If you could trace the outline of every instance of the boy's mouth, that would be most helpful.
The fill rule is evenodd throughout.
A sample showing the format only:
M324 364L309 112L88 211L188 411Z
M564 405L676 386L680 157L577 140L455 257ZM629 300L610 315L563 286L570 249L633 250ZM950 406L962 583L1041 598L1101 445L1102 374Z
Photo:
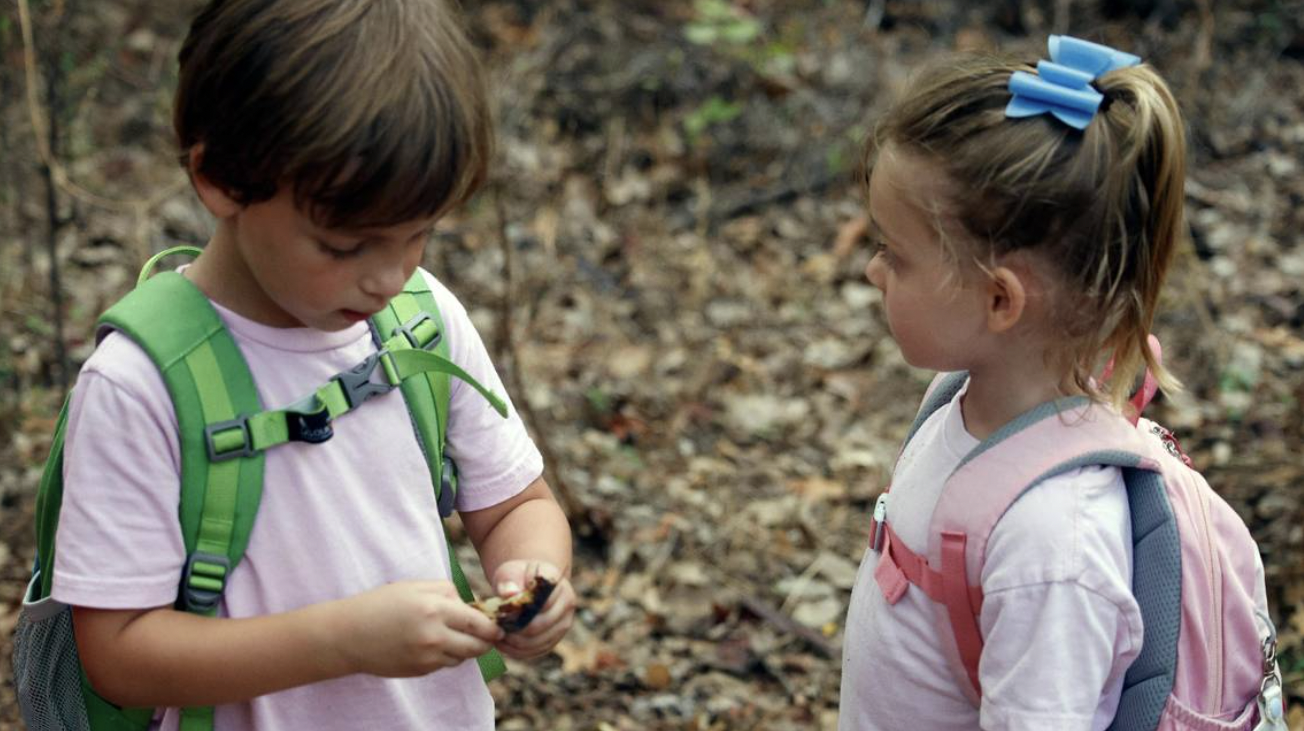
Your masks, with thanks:
M368 314L352 310L345 309L340 311L343 316L351 322L359 322L368 318Z

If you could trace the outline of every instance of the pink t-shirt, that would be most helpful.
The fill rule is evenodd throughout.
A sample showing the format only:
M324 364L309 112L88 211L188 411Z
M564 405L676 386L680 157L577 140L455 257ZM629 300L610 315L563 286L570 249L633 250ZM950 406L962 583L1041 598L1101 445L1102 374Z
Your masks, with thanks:
M983 691L981 708L974 707L948 664L943 643L955 643L952 633L938 631L933 601L914 586L894 605L889 605L873 576L880 554L866 550L852 595L845 634L839 728L843 731L1015 729L1071 731L1105 729L1112 720L1120 697L1124 672L1142 648L1142 618L1131 592L1131 534L1125 486L1118 468L1091 467L1073 470L1045 481L1016 500L992 531L981 582L985 597L979 623L985 644L978 668ZM960 404L964 392L933 414L910 440L895 468L887 519L904 543L917 553L926 553L930 518L946 479L978 441L965 429Z
M397 580L447 580L450 576L447 548L428 469L399 391L375 398L334 422L335 437L321 444L290 443L267 450L262 500L245 557L231 575L221 609L222 616L245 617L281 612L359 593ZM105 339L84 366L71 400L65 459L65 493L58 531L53 597L66 604L109 609L149 608L174 603L185 555L178 518L179 466L177 424L164 382L146 354L128 338L116 332ZM216 708L216 729L492 729L494 704L474 660L419 678L393 680L358 674ZM475 510L493 506L519 493L542 473L542 459L515 411L502 420L472 388L453 378L447 448L459 467L458 510ZM255 323L219 306L219 313L248 362L265 407L289 405L376 350L365 322L339 332L274 328ZM506 392L462 304L426 272L443 318L452 360L502 396ZM161 729L175 729L179 713L169 708L161 719Z

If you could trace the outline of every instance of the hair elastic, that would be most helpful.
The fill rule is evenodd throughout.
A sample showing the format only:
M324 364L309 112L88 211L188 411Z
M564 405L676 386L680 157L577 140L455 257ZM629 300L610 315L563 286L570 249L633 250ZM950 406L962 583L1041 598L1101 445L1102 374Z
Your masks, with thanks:
M1048 113L1074 129L1085 130L1105 96L1090 83L1100 76L1116 69L1140 64L1140 57L1099 44L1068 36L1050 35L1048 43L1051 60L1037 61L1037 75L1017 70L1011 74L1008 87L1013 96L1005 110L1006 117L1019 118Z

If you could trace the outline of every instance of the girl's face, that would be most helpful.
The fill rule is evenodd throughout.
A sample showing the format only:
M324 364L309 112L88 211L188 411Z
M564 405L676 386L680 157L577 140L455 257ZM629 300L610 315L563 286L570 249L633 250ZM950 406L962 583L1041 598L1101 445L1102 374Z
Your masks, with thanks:
M944 172L928 158L889 145L881 151L871 174L869 201L871 228L878 249L865 270L868 281L881 291L889 327L907 362L917 367L943 371L964 370L979 351L979 340L986 331L985 291L972 276L968 276L944 255L933 215L927 212L931 202L944 202Z
M328 331L341 330L378 312L399 292L418 266L435 219L422 219L385 227L346 231L323 228L295 205L291 187L285 184L272 199L243 207L232 219L233 243L249 280L244 288L245 314L265 324L282 327L304 326Z

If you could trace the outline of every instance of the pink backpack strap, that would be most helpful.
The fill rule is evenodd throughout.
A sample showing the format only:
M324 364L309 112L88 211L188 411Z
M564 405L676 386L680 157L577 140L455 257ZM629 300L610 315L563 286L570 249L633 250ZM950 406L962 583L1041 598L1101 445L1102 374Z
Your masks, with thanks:
M1041 405L1011 422L977 446L949 477L932 515L927 551L923 557L911 551L886 524L872 523L872 537L881 534L883 551L875 577L889 602L896 602L912 583L941 606L938 629L955 637L947 658L958 676L964 678L969 696L976 704L982 695L977 669L983 646L979 621L982 604L981 580L987 545L993 528L1014 501L1032 486L1052 476L1081 466L1096 465L1157 469L1143 435L1118 414L1106 408L1089 404L1085 398L1069 398ZM963 386L963 373L959 383L935 384L936 400L949 390L945 403ZM911 433L932 413L925 405Z
M947 613L955 637L960 663L978 696L977 667L982 645L976 610L965 617L960 604L961 571L965 586L980 586L988 541L995 525L1018 497L1035 484L1069 470L1088 465L1109 465L1157 470L1158 465L1146 455L1150 450L1142 434L1114 412L1076 397L1046 404L1023 415L984 441L965 459L948 480L932 516L928 556L940 561L945 584L954 587L948 592Z

